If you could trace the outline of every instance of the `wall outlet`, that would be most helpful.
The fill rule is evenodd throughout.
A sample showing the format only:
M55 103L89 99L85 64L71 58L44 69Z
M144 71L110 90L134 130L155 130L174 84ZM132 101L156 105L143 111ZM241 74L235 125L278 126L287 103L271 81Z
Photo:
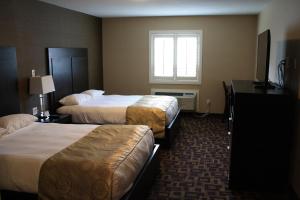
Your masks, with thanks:
M32 69L32 77L35 77L36 76L36 72L35 69Z
M206 99L207 108L206 112L207 114L210 113L211 101L210 99Z
M33 107L32 110L33 115L37 115L38 113L38 108L37 107Z
M209 105L211 104L211 100L210 99L206 99L206 104Z

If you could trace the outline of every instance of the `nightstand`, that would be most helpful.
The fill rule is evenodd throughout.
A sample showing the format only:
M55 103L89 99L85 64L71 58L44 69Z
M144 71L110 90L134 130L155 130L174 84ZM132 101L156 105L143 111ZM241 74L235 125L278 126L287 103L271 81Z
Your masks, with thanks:
M49 117L45 119L40 118L39 117L38 122L47 123L54 123L69 124L72 122L71 115L50 115Z

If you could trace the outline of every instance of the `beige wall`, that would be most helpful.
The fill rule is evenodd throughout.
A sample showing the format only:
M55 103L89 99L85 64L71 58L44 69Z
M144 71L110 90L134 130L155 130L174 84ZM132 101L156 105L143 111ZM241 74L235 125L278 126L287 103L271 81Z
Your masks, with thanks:
M211 112L215 113L219 113L223 112L224 104L224 92L221 84L222 80L241 79L253 79L253 75L255 60L257 25L257 17L253 15L251 16L217 16L185 17L158 17L136 18L111 18L103 19L102 29L103 37L103 74L104 88L108 93L129 94L149 94L151 88L179 88L198 89L200 94L200 100L198 104L198 111L202 112L206 112L206 99L211 99ZM190 30L203 29L203 52L202 85L161 85L149 83L149 30L184 30L186 29Z
M271 44L270 61L270 65L269 80L277 82L277 65L282 58L283 60L286 56L285 48L287 40L298 39L300 38L300 14L299 10L300 6L300 0L284 0L286 1L279 0L275 0L270 4L259 14L258 29L258 33L259 33L267 29L271 29Z
M270 66L269 80L277 82L276 68L279 61L284 58L288 57L288 64L291 76L287 77L288 86L295 97L299 96L299 74L299 69L300 55L300 11L299 13L300 4L300 0L275 0L264 9L259 16L258 29L259 32L263 31L266 29L270 29L271 33L271 43ZM300 125L300 102L298 98L296 105L294 108L296 117L294 126L295 128L293 136L293 149L291 171L291 182L295 191L300 198Z

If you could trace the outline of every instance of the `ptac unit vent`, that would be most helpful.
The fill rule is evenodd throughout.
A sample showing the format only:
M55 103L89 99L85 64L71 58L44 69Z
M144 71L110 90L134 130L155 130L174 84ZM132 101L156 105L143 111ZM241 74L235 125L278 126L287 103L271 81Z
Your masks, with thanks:
M188 90L167 89L151 89L151 94L158 95L160 95L173 96L177 98L179 106L182 110L191 111L195 111L196 107L197 92L195 89L194 91Z

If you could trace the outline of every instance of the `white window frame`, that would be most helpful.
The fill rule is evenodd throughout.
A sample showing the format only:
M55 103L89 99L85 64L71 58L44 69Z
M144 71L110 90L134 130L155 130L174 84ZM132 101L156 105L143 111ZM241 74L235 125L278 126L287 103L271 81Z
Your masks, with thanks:
M155 31L149 31L149 83L164 84L191 84L200 85L202 80L202 55L203 35L203 31L201 30L157 30ZM183 36L186 35L192 35L197 37L198 49L196 72L196 77L177 77L177 65L176 61L177 37ZM174 58L173 73L174 71L173 77L155 77L154 74L154 38L161 36L171 36L175 38L174 43L175 50L174 53Z

